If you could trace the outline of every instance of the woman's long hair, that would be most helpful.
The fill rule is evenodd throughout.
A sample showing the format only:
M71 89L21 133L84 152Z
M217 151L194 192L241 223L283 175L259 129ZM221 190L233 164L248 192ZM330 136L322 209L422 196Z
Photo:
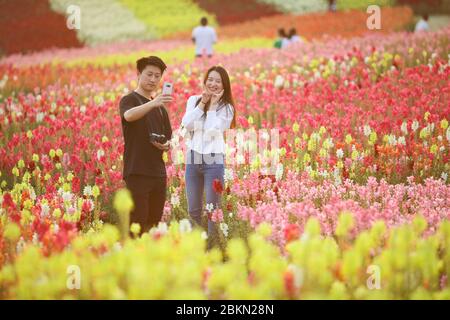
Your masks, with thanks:
M221 107L226 107L229 103L233 110L233 117L230 128L235 128L236 124L236 110L234 100L232 94L230 81L229 76L227 72L223 67L219 66L212 66L207 72L204 78L203 83L206 85L207 80L211 72L214 71L218 72L221 78L224 92L221 99L220 99L219 103ZM204 113L205 111L205 116L208 110L210 105L210 100L205 106ZM197 104L200 103L201 98L197 102Z

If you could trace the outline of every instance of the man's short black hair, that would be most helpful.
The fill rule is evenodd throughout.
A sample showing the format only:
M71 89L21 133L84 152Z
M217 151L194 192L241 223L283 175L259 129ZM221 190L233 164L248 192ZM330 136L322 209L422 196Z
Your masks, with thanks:
M137 60L136 65L137 69L140 73L149 65L155 66L161 70L161 73L165 73L164 72L167 68L166 64L160 58L156 56L147 56L149 57L144 57Z
M200 22L202 26L206 26L208 23L208 19L206 17L202 17L200 21Z

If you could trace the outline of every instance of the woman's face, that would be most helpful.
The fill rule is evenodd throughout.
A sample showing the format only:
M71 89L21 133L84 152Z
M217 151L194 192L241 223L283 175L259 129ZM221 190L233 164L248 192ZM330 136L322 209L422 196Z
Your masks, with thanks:
M222 91L223 89L223 85L222 80L220 74L216 71L211 71L208 76L206 80L206 88L212 93L218 93Z

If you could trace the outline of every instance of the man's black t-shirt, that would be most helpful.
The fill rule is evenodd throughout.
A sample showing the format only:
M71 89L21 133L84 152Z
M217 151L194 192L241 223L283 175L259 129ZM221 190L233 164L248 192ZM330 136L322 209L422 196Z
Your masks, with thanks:
M126 179L131 174L148 176L153 177L166 177L166 171L165 164L162 158L162 151L157 148L150 142L149 135L152 132L165 135L170 140L172 136L172 131L169 118L166 109L162 107L154 108L139 120L129 122L125 120L124 113L128 110L132 108L146 103L150 100L134 91L121 98L120 102L120 112L123 136L124 136L124 149L123 160L124 164L123 171L123 179Z

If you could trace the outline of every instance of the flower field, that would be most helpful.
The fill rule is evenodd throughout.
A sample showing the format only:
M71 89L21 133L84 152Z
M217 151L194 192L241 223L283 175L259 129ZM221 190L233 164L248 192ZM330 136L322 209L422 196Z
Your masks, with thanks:
M450 126L450 28L427 34L393 33L395 25L392 17L392 28L382 33L339 33L291 46L284 50L274 50L266 39L256 37L240 41L225 41L211 60L193 60L188 41L176 40L141 41L103 45L96 48L59 49L22 56L8 56L0 61L0 299L7 299L446 299L450 299L448 275L450 271ZM139 238L128 238L127 218L132 205L122 179L123 140L118 109L120 97L136 87L135 60L146 52L155 52L170 63L164 79L174 83L174 103L167 107L174 130L179 128L188 96L201 91L201 76L211 64L221 64L230 72L242 141L251 141L251 135L260 134L257 144L246 143L248 150L258 147L262 152L253 158L245 152L243 165L232 160L237 158L237 146L231 142L227 149L226 182L215 189L223 195L223 208L208 213L219 225L220 247L206 252L205 232L189 224L185 194L182 133L177 129L173 142L173 151L165 154L168 174L168 199L161 224ZM70 290L67 285L68 266L78 266L83 281L79 290ZM268 153L280 158L274 174L262 174ZM268 133L272 128L279 131L279 146L275 149L267 148Z

